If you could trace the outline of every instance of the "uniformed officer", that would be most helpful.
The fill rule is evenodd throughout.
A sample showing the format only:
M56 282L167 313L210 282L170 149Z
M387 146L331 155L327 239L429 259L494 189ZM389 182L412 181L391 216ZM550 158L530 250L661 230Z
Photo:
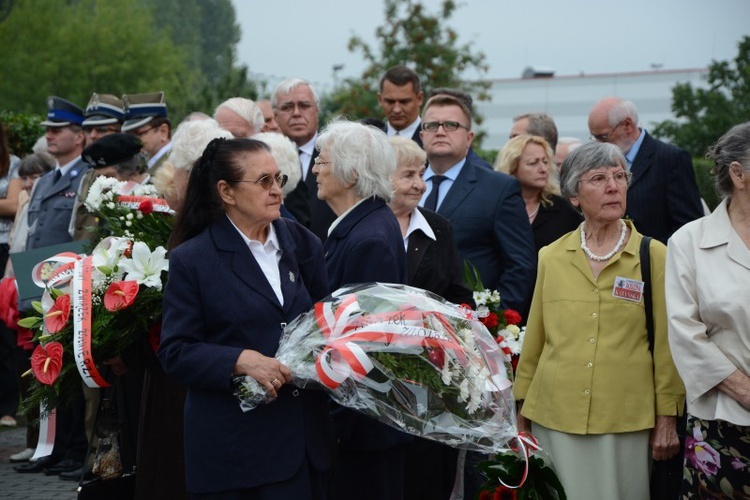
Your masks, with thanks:
M81 108L71 102L61 98L52 96L47 98L48 115L47 120L41 123L45 126L49 153L54 157L57 163L56 168L43 176L36 182L30 197L28 212L28 236L26 246L27 250L72 241L71 219L76 198L81 180L90 167L82 160L81 155L84 145L84 137L82 126L84 112Z
M99 94L95 92L90 99L84 113L83 130L86 140L86 145L90 145L101 137L115 133L120 132L122 124L125 118L124 102L118 97L111 94Z
M171 123L167 115L167 106L164 100L164 92L154 92L152 93L123 95L123 100L125 104L126 116L122 128L122 132L130 133L138 137L144 144L143 151L149 156L148 165L148 173L153 176L158 169L164 164L171 151Z
M36 181L30 197L28 212L28 234L26 250L72 241L71 220L80 182L90 167L82 160L81 155L85 140L82 128L84 113L80 107L60 97L47 97L47 120L41 123L45 127L49 153L56 159L56 168L48 172ZM38 473L43 471L50 476L82 468L88 442L85 431L85 399L82 391L56 411L54 448L51 455L40 457L36 461L14 467L19 473ZM30 304L25 302L19 305L22 310L30 309Z

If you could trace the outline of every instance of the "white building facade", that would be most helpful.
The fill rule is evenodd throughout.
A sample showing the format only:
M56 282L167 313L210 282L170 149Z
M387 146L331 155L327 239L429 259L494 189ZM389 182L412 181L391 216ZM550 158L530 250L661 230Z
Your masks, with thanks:
M500 149L508 139L514 115L533 112L545 112L552 116L557 126L560 137L567 136L576 137L586 142L590 136L587 125L588 114L594 103L603 97L614 96L633 101L638 110L641 126L649 130L653 128L654 123L675 118L671 110L672 88L678 83L690 83L695 87L705 87L708 69L703 68L680 70L658 70L647 72L640 72L492 80L489 92L493 99L488 102L475 101L475 109L485 117L480 128L488 133L482 144L483 149Z

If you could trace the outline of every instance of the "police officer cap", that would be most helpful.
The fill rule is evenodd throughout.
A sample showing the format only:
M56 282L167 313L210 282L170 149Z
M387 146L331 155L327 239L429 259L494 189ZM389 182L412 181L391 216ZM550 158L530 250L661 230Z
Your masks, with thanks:
M41 122L41 126L52 127L63 127L71 125L81 125L84 119L84 111L77 105L65 99L54 96L48 96L46 102L48 111L46 121Z

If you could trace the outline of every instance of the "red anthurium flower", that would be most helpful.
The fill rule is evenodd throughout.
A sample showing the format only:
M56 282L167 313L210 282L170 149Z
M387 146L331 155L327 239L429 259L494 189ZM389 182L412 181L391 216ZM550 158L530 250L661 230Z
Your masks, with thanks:
M104 295L104 305L107 310L113 312L129 307L134 302L139 290L139 286L136 281L130 280L132 281L118 281L110 284Z
M69 295L65 294L58 297L45 315L44 320L45 326L50 333L57 333L64 328L68 321L71 309L71 300Z
M50 342L44 345L38 345L32 353L31 360L32 371L41 384L51 385L55 382L59 375L62 367L63 347L59 342Z
M140 202L138 209L140 211L145 215L147 215L153 212L154 206L152 201L147 199Z
M521 315L517 311L510 309L505 309L504 316L505 320L508 325L516 325L520 323L522 319Z

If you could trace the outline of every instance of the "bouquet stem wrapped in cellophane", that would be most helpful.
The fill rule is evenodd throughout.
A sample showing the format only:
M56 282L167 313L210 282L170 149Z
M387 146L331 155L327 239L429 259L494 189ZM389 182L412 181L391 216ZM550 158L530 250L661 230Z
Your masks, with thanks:
M470 311L456 306L429 292L403 285L385 284L363 284L340 289L286 326L275 357L292 370L295 385L299 387L325 389L339 405L359 411L399 430L460 448L494 454L507 447L507 443L516 436L515 403L511 395L512 373L509 363L493 337ZM250 377L235 378L236 392L243 410L247 411L268 400L264 388Z

